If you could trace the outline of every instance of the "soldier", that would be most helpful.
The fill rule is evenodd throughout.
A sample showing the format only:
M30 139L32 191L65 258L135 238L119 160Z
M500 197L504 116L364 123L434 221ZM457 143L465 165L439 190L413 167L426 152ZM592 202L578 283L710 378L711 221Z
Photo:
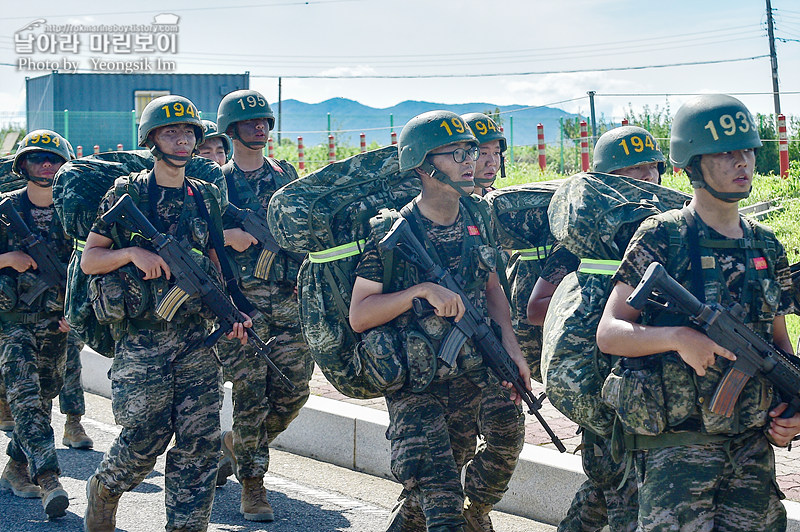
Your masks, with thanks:
M466 121L479 142L479 157L477 161L474 179L475 185L472 193L482 196L495 189L493 186L499 170L501 177L505 177L505 165L504 154L507 148L507 142L496 122L488 116L482 113L470 113L461 116Z
M483 390L479 412L478 427L483 440L471 461L467 463L464 486L466 496L464 514L468 531L493 531L489 512L505 493L524 444L525 428L524 414L518 406L509 401L506 392L497 386ZM491 190L498 171L505 175L503 154L507 148L507 142L496 123L489 117L481 113L461 115L479 142L479 153L473 179L475 183L473 193L481 196Z
M742 102L728 95L701 95L686 102L676 113L671 130L670 162L686 171L696 192L687 207L651 217L640 224L613 279L615 283L597 330L597 345L603 352L622 357L619 369L624 385L638 386L642 393L624 397L625 405L613 404L626 431L626 450L631 453L639 489L639 530L786 530L786 518L776 480L772 444L785 447L800 430L800 412L787 419L779 417L786 407L765 378L756 375L745 384L731 417L715 414L709 408L710 398L735 355L694 328L684 316L650 309L641 312L625 303L650 263L659 261L675 279L706 303L742 304L744 321L759 334L786 352L792 351L783 315L793 311L789 270L785 251L770 229L739 216L738 201L748 197L752 187L756 149L762 146L754 120Z
M253 357L235 356L241 363L227 371L226 376L233 384L233 430L223 435L222 445L224 457L217 483L222 484L226 476L234 472L242 485L240 512L249 521L273 521L274 513L266 497L263 479L269 465L269 445L296 417L309 396L309 384L313 371L313 362L300 330L296 283L299 264L283 252L275 254L268 251L252 236L225 215L225 246L230 246L229 255L235 263L242 292L261 314L254 322L255 331L263 338L274 336L278 339L271 353L272 360L297 388L290 392L265 365L254 361ZM298 177L294 167L287 162L265 157L263 151L274 123L273 113L264 96L254 90L239 90L226 95L221 101L218 112L218 129L233 138L233 158L223 168L231 204L254 212L264 218L270 198L277 189ZM219 348L240 356L246 348L232 342L221 342Z
M378 231L373 229L357 268L350 309L350 324L357 333L386 324L409 339L423 337L424 341L413 341L420 353L410 348L407 383L398 391L385 395L391 423L386 436L391 440L392 472L404 489L389 525L389 530L464 531L463 507L465 501L460 479L460 470L475 450L476 423L483 390L498 385L470 340L466 342L452 368L436 367L436 349L450 325L443 317L461 318L466 308L460 297L437 284L419 281L419 275L413 267L400 265L405 274L393 276L386 293L383 289L384 260L377 248ZM503 344L515 361L525 382L530 387L529 370L513 334L508 303L496 275L497 249L484 244L480 234L491 231L488 222L465 206L473 189L474 162L478 157L477 140L460 116L446 111L432 111L411 119L402 130L398 146L401 171L414 170L422 182L422 193L401 210L401 215L413 221L425 246L443 266L460 275L472 303L492 317L501 327ZM413 298L426 299L436 310L427 325L413 322L411 310ZM413 509L421 506L424 522ZM518 425L513 421L511 433L515 433Z
M225 133L220 133L215 122L208 120L202 120L204 131L203 143L198 148L197 155L214 161L222 167L229 160L232 151L231 140Z
M37 263L22 249L21 238L4 229L0 238L1 298L0 369L10 408L15 424L7 452L10 458L0 479L0 488L9 489L18 497L30 498L41 497L45 512L50 519L64 516L69 503L67 495L58 478L61 472L55 450L53 430L50 425L52 401L62 387L65 369L67 336L69 326L64 318L64 290L57 286L49 288L29 304L16 297L29 290L37 280ZM27 187L2 195L10 200L31 231L46 242L58 259L66 264L71 252L72 242L65 234L53 205L52 186L55 173L70 158L65 140L55 132L47 130L35 130L24 137L14 159L13 171L27 180Z
M185 167L204 135L195 106L185 97L173 95L156 98L144 108L138 131L139 145L150 149L155 158L154 169L118 179L100 203L97 220L87 238L80 266L87 275L102 275L124 268L145 274L140 283L123 287L125 298L147 298L148 302L142 313L116 324L115 358L110 373L112 384L112 406L116 421L123 429L87 483L88 503L83 526L87 532L115 531L117 505L122 494L136 487L152 470L158 456L165 452L174 434L176 444L167 452L165 476L167 531L199 531L207 529L214 494L219 452L219 373L215 351L202 345L208 331L207 312L194 296L181 305L171 321L164 321L155 312L156 303L176 282L166 262L154 252L153 244L123 226L107 224L101 217L127 192L158 230L194 247L196 258L210 275L218 276L217 257L211 246L213 230L222 235L221 213L223 200L216 186L185 176ZM230 335L246 341L244 328L251 324L249 319L235 325ZM103 302L105 308L125 303L109 299ZM129 275L128 279L140 279L138 275Z
M584 471L588 478L575 495L567 515L560 523L558 528L559 532L600 530L607 522L612 531L633 531L636 527L638 511L637 491L635 479L625 476L625 463L618 464L612 459L609 439L582 427L582 459ZM623 176L658 184L665 167L665 159L654 137L647 130L634 126L625 126L612 129L600 136L594 148L593 171ZM553 293L560 282L568 274L578 269L581 260L558 242L547 260L531 294L528 305L528 319L535 325L542 325Z

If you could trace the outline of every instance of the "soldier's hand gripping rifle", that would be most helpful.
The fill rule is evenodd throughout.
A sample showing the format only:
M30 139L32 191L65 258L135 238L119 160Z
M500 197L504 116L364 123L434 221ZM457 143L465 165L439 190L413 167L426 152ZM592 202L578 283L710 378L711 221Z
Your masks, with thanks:
M240 208L229 202L226 212L230 214L235 221L245 231L252 235L262 246L262 250L256 263L254 271L255 276L262 279L266 279L277 254L283 252L291 259L301 264L305 258L305 254L282 249L277 243L267 224L265 213L258 213L246 208Z
M156 308L156 313L165 320L170 321L182 303L192 295L197 295L201 300L218 318L219 327L203 341L206 347L212 347L222 335L231 331L234 324L242 321L242 313L218 285L191 256L187 245L183 245L171 236L160 233L145 217L128 194L124 194L102 218L107 224L119 223L152 243L157 253L165 261L176 280L176 284L163 298ZM248 341L289 390L296 388L271 360L269 355L274 337L265 343L252 328L247 330Z
M50 247L36 235L32 233L27 225L14 207L11 199L5 198L0 203L0 221L7 226L21 239L25 252L36 262L37 268L38 281L27 291L18 298L27 305L31 305L36 298L49 288L57 285L66 288L66 265L60 262Z
M628 304L640 311L648 301L667 310L687 315L700 330L719 345L733 352L737 359L728 369L716 389L709 406L712 412L728 417L732 415L738 397L748 380L760 372L766 378L779 390L782 400L788 403L788 407L781 417L791 417L800 407L800 358L785 352L763 339L742 322L743 308L737 304L728 310L716 303L704 304L669 275L660 263L655 262L649 266L639 284L627 300ZM655 290L666 300L666 304L648 298Z
M545 394L536 397L527 387L519 373L519 369L483 316L471 302L451 273L436 263L430 256L414 234L408 221L401 216L378 245L384 251L394 248L400 253L403 259L417 267L422 278L442 286L459 295L467 310L458 322L451 321L453 326L447 338L443 342L437 357L450 368L456 363L457 355L466 339L471 339L489 368L493 371L500 381L511 383L518 394L529 408L528 412L536 417L560 452L565 452L566 448L539 413ZM416 303L416 311L419 312L420 303Z

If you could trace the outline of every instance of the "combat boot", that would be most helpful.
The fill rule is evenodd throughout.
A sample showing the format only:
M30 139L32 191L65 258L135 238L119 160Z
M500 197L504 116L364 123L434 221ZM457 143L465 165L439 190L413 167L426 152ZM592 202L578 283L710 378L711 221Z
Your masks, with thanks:
M469 497L466 497L464 506L463 515L466 521L465 532L495 532L488 514L491 510L492 506L477 503L470 501Z
M401 497L390 514L386 529L386 532L417 532L426 529L425 517L415 498Z
M10 410L8 402L4 398L0 398L0 431L9 432L13 431L15 424L12 414Z
M0 489L5 490L11 490L15 496L23 498L38 498L40 495L40 489L31 480L28 471L27 464L10 459L5 468L0 479Z
M272 509L266 498L266 491L263 484L263 477L250 477L241 480L242 488L241 502L240 511L246 520L253 521L274 521L274 514Z
M68 495L60 483L57 474L53 471L46 471L41 473L37 477L37 481L41 490L41 498L43 507L49 519L54 519L59 517L63 517L66 513L66 509L69 505Z
M230 431L224 431L221 435L220 445L222 452L222 457L219 463L216 484L218 486L222 486L226 484L228 477L232 474L236 474L238 480L238 472L236 468L236 460L233 449L233 433Z
M86 433L80 422L81 418L81 415L75 414L67 414L67 417L64 430L64 435L62 441L63 445L77 449L89 449L93 447L93 441Z
M118 504L121 494L112 494L98 478L96 475L92 475L87 482L86 492L87 494L87 507L84 517L84 532L114 532L116 528L116 513Z

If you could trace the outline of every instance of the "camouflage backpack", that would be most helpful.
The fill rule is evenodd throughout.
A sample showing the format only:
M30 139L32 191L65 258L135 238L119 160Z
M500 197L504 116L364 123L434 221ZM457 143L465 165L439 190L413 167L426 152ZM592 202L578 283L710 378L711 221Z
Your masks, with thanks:
M114 357L114 340L109 326L100 324L95 316L89 296L89 282L91 277L84 274L80 267L80 259L85 241L97 216L97 210L101 200L117 178L154 168L153 154L146 150L103 153L66 162L56 175L53 187L53 194L56 211L62 222L65 232L75 240L75 248L67 268L67 287L65 301L65 316L80 338L93 349L103 356ZM207 159L195 157L186 165L186 174L216 184L225 194L227 189L218 165Z
M498 238L496 243L509 253L506 271L510 289L513 327L531 370L531 376L538 381L542 381L540 366L542 327L531 325L527 319L527 302L553 243L547 212L552 195L561 184L560 180L512 186L492 191L485 196Z
M599 435L610 435L615 413L601 401L600 390L611 368L611 357L600 352L595 341L596 329L612 287L611 276L615 273L629 241L640 223L649 216L683 206L690 196L661 186L616 175L596 173L581 173L572 177L554 194L548 211L551 231L556 239L582 260L578 271L567 275L553 294L543 327L542 370L548 398L555 407L573 421Z
M341 393L353 398L371 398L383 395L387 384L366 369L361 336L351 330L348 319L351 293L355 277L354 271L370 228L370 220L381 209L399 209L419 193L421 185L414 171L400 172L396 147L391 146L356 155L334 163L290 183L276 192L271 198L267 214L268 224L278 244L286 250L309 253L298 274L298 294L302 332L314 359L327 378Z
M26 186L26 179L22 176L13 173L12 170L14 155L9 155L0 158L0 193L8 192L22 188Z

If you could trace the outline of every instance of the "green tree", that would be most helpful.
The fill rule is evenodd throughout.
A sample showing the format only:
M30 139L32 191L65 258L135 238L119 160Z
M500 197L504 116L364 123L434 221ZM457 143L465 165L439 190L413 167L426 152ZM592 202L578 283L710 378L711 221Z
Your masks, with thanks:
M779 148L777 140L777 131L773 114L765 115L758 113L755 117L759 133L763 146L757 150L755 167L757 172L761 174L779 174Z

